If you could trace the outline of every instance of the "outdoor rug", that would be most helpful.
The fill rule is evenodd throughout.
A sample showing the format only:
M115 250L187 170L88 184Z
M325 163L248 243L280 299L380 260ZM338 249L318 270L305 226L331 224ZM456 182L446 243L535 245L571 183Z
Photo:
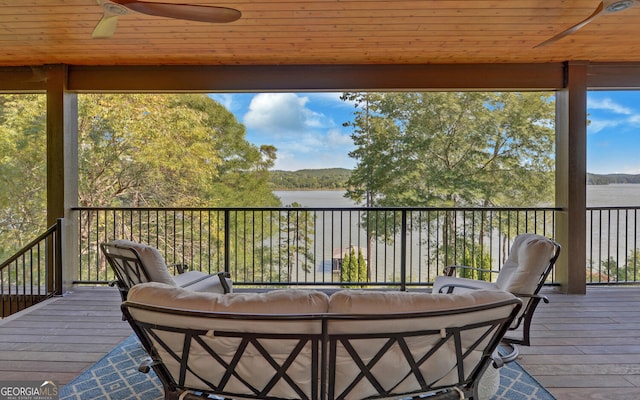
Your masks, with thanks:
M138 367L142 359L146 358L146 354L136 336L132 335L94 365L61 389L60 400L127 400L131 399L142 400L160 400L164 398L161 383L153 371L145 374L138 371ZM512 362L500 369L500 388L492 400L556 400L553 396L532 377L516 362Z

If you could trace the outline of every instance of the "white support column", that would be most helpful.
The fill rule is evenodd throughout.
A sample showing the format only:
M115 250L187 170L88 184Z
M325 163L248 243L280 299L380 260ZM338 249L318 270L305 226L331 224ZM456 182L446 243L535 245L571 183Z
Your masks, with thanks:
M584 62L571 62L567 64L565 88L557 92L556 99L556 206L562 208L556 221L556 238L563 248L555 269L555 278L561 285L561 290L568 294L586 294L586 155L587 99L587 72L588 64Z
M78 248L77 244L78 230L77 216L70 209L78 204L78 110L77 95L67 91L67 67L63 65L46 66L47 121L47 226L52 226L58 218L64 218L62 237L62 286L63 292L71 289L72 281L76 279L78 268Z

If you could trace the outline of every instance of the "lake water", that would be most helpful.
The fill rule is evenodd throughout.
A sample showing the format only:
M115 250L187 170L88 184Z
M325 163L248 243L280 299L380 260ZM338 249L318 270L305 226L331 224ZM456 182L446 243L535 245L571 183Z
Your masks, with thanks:
M610 185L587 185L587 205L592 207L619 206L640 206L640 184L614 184ZM360 206L351 200L344 197L344 191L328 191L318 190L316 191L275 191L274 194L281 198L283 205L288 205L294 202L297 202L306 207L349 207Z

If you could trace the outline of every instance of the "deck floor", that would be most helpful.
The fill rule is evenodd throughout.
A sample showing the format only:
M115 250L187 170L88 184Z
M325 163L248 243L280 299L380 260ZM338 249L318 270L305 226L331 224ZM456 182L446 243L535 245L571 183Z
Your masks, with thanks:
M640 400L640 293L639 287L620 287L616 288L590 287L586 296L566 295L548 292L551 304L541 304L534 319L532 347L522 347L519 362L559 400L595 399ZM98 360L118 343L131 334L131 329L122 321L119 309L120 297L114 288L85 288L76 289L65 296L53 299L0 322L0 377L4 380L52 380L63 386Z

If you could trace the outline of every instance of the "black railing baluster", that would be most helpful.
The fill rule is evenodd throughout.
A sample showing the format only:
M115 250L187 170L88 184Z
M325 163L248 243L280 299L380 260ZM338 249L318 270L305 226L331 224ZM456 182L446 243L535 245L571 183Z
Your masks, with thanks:
M400 287L401 291L406 291L407 287L407 276L406 259L407 261L406 252L408 251L407 246L407 210L403 209L401 212L401 234L400 232L401 244L400 254L401 258L400 266L401 276L401 285Z
M0 264L0 317L5 317L38 303L45 299L62 293L61 231L62 227L62 220L58 220L55 224L35 239L19 250L12 256ZM44 251L39 250L44 246ZM44 273L44 283L42 278Z
M490 260L495 270L500 268L514 236L528 230L551 237L555 231L557 208L370 208L360 207L338 208L232 208L228 209L192 208L78 208L80 229L78 283L109 280L112 276L98 252L99 242L120 238L145 240L159 248L168 261L181 260L195 269L214 272L219 269L232 273L235 284L256 286L323 285L341 286L339 271L334 271L333 249L337 253L351 245L360 248L367 245L368 281L366 287L412 287L429 286L435 276L442 273L443 263L467 260ZM588 208L586 216L591 235L586 236L589 284L614 283L635 282L638 238L637 207L620 208ZM302 251L309 252L315 261L312 272L302 267L304 262Z

